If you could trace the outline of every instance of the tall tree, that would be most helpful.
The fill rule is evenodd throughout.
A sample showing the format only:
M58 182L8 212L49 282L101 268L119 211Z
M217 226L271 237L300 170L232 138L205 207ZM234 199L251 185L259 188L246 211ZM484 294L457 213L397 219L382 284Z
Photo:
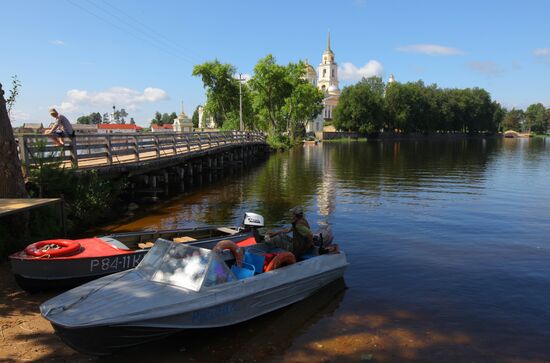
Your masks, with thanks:
M348 131L357 131L365 133L371 133L379 131L382 128L384 119L384 109L383 98L384 88L383 83L380 77L373 77L368 79L364 79L360 82L352 86L346 87L343 90L339 102L334 111L334 118L333 123L336 128Z
M17 146L14 137L13 132L4 97L4 92L0 83L0 185L0 198L24 198L28 197L23 177L20 160L17 151ZM17 216L10 216L3 218L0 222L0 255L18 248L18 244L22 243L26 235L28 218L26 214Z
M518 110L514 108L511 111L507 112L502 121L502 131L512 130L517 131L522 131L522 126L525 120L525 116L523 110Z
M543 104L539 103L535 104L531 104L525 111L525 115L527 123L527 126L531 131L539 133L545 133L549 126L547 118L547 114L546 109Z
M259 60L254 69L254 75L247 85L250 89L252 105L256 115L256 124L262 129L266 129L272 134L280 134L288 132L291 138L298 136L304 128L306 122L316 117L322 110L323 93L310 84L305 78L306 66L303 62L290 63L286 66L277 64L274 56L269 55ZM261 120L265 120L268 124L260 124Z
M194 66L192 75L201 77L207 96L207 100L204 107L206 113L213 116L215 121L218 126L222 126L224 122L231 112L238 111L239 105L239 83L234 77L237 68L230 64L222 64L217 59L211 62L207 62Z

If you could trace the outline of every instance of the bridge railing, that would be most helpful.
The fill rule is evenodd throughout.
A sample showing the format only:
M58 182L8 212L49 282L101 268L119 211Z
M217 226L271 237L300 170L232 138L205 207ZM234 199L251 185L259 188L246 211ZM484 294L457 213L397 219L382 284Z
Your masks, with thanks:
M265 142L264 133L258 132L225 131L223 132L162 133L118 133L96 134L78 134L71 138L65 138L65 146L56 146L49 135L28 134L19 136L18 140L19 154L23 167L27 169L48 160L52 160L64 167L85 168L93 168L171 157L179 155L230 144L241 144Z

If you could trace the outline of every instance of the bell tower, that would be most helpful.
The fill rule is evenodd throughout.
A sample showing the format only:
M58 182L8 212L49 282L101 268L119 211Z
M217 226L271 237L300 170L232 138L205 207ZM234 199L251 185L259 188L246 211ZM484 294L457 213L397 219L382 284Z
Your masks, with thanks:
M337 65L334 60L335 57L330 45L330 31L328 37L327 47L322 56L322 61L319 65L318 70L318 80L317 84L318 88L326 93L329 89L330 86L336 86L332 88L338 88Z

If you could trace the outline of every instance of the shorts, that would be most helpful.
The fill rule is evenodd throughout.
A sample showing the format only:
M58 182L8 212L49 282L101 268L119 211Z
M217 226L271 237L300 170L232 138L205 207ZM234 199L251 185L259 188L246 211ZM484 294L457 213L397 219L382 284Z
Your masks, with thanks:
M69 135L67 134L62 130L56 130L55 133L56 136L61 137L66 137Z

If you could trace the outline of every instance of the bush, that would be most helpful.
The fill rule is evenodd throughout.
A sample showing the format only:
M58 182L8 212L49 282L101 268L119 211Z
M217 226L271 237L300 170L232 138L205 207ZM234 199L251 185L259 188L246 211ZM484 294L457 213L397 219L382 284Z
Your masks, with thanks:
M293 144L289 137L285 135L268 135L267 140L266 140L268 144L272 149L281 150L285 150L290 148L294 145Z

